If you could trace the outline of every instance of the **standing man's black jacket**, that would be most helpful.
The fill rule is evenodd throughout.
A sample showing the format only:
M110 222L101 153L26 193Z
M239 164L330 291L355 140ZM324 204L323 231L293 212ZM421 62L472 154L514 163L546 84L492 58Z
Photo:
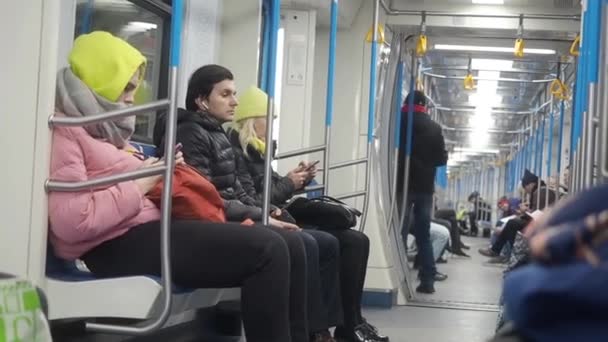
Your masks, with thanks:
M182 143L185 162L195 168L209 179L214 185L224 200L226 215L229 221L239 221L249 218L253 220L260 220L263 212L256 204L256 200L248 196L239 182L237 175L236 154L226 134L219 121L207 114L179 109L176 137L177 143ZM166 116L162 115L157 120L154 132L154 140L158 153L164 153L164 140Z
M430 116L424 112L416 111L413 114L412 147L412 152L410 165L409 184L408 192L419 194L432 194L434 191L436 168L447 164L448 155L445 149L445 144L440 125L431 120ZM398 180L398 189L402 191L404 184L406 137L407 139L407 121L408 117L407 110L402 110L401 132L400 139Z

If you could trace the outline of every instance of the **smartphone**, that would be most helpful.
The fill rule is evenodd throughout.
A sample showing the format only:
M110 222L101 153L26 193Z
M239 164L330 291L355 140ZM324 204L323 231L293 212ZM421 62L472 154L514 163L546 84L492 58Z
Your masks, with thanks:
M313 169L320 161L321 160L318 160L314 162L308 166L305 170L305 171L309 171Z
M183 147L182 143L178 143L175 145L174 152L175 150L174 155L175 155L182 150ZM164 160L165 158L164 156L160 158L160 160Z
M182 143L177 143L175 146L175 154L176 154L181 151L183 147Z

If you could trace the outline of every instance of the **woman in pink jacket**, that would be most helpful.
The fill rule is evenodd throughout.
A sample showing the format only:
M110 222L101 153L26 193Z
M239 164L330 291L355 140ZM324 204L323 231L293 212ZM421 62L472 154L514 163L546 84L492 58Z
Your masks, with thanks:
M287 342L291 341L288 316L290 257L285 241L274 231L257 227L246 227L236 224L204 223L197 221L173 221L171 228L171 256L174 282L178 285L190 288L242 287L242 311L247 340L251 342ZM65 260L82 259L94 274L101 277L111 277L146 274L160 275L160 212L145 196L160 179L160 175L77 192L50 192L49 198L50 240L56 254ZM56 114L74 117L91 115L125 107L133 103L134 94L142 78L146 60L141 53L124 41L104 32L95 32L78 37L69 58L70 66L60 71L57 79ZM152 166L160 161L153 158L142 161L125 151L135 126L135 118L131 117L110 122L75 128L54 128L52 141L51 176L52 180L76 182ZM179 153L176 157L178 163L184 163Z

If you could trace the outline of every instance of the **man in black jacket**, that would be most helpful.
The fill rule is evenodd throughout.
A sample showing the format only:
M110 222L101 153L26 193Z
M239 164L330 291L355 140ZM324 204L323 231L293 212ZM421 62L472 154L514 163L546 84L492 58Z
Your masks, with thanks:
M420 268L419 274L421 283L415 291L423 293L435 293L434 280L445 280L447 276L437 273L430 238L430 226L436 168L447 164L448 155L445 149L445 144L441 127L431 119L427 112L425 94L419 91L415 91L407 96L401 111L402 119L399 164L404 166L406 145L409 106L413 105L412 153L410 159L410 165L407 208L413 207L413 223L412 232L416 239L419 252ZM403 191L404 170L399 171L398 190ZM406 242L408 232L406 219L406 223L402 230L403 237Z
M221 124L232 121L238 103L233 74L227 69L218 65L206 65L196 70L189 80L186 101L186 109L179 109L176 136L177 142L183 143L183 153L186 163L195 168L212 182L224 200L227 221L239 221L247 218L257 221L261 218L262 212L258 202L246 193L239 181L237 171L237 156ZM340 296L336 283L321 283L321 269L324 273L337 275L339 246L337 239L324 232L302 232L296 225L279 220L280 213L274 210L268 224L279 234L285 239L289 247L290 241L299 240L303 243L307 260L305 264L292 264L292 277L290 283L290 314L292 341L307 342L314 336L313 342L323 338L327 333L328 323L324 318L328 305L324 302L324 298ZM160 117L156 122L154 140L160 151L163 151L165 122L164 117ZM303 272L294 272L295 267L305 266L307 276L302 279Z
M544 182L539 180L538 176L526 169L522 181L522 186L527 194L531 195L529 204L523 204L519 207L523 211L531 213L537 210L544 210L546 205L546 199L548 195L549 206L553 205L558 199L556 192L548 188ZM488 257L498 257L503 247L508 243L513 244L518 232L521 232L532 220L531 216L524 214L521 217L512 219L507 222L497 239L490 248L481 248L478 253ZM540 190L540 203L538 200ZM540 189L538 186L540 181Z

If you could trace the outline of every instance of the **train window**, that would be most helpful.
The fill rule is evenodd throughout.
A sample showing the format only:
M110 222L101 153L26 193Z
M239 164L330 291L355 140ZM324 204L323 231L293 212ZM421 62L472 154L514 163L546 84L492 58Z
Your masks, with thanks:
M122 38L141 51L147 57L147 64L145 78L136 95L136 104L141 104L155 100L164 95L165 91L159 91L162 85L167 83L161 79L167 73L163 58L164 51L163 47L164 25L169 26L169 22L164 20L159 13L153 12L133 2L125 0L112 0L100 1L78 0L77 5L74 38L81 34L97 30L108 31L114 35ZM152 136L155 117L151 115L142 115L137 117L135 136L147 140Z

